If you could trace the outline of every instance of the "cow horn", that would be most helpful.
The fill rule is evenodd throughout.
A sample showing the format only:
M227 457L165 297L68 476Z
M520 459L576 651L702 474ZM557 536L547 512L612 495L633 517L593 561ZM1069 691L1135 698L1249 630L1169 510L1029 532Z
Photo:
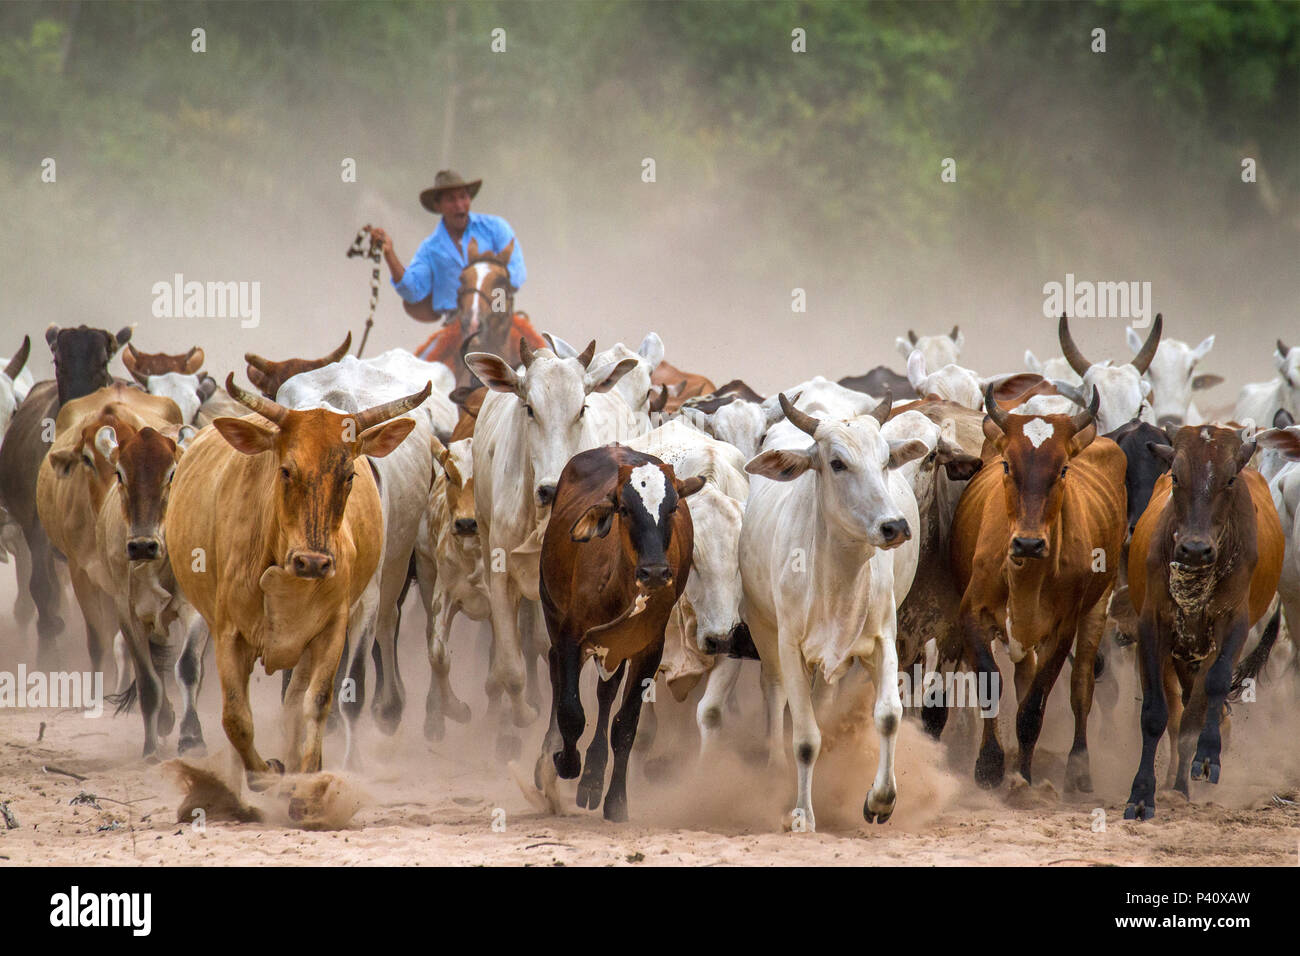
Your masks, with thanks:
M818 419L799 410L791 403L784 393L779 393L778 397L781 409L786 418L795 426L809 435L814 437L820 423Z
M261 396L246 392L234 383L233 371L228 376L225 385L226 390L236 401L279 426L288 413L288 409L272 400Z
M882 425L887 421L892 410L893 398L892 393L892 389L887 386L884 391L883 398L879 405L869 413Z
M918 338L916 334L913 330L909 328L908 333L909 342L913 345L917 345Z
M4 369L4 373L12 380L16 379L19 374L26 363L30 352L30 337L25 335L21 346L19 350L11 359Z
M1085 410L1073 416L1071 420L1075 433L1077 434L1094 422L1100 404L1100 394L1098 389L1094 388L1092 398Z
M273 363L269 360L251 352L244 355L246 363L264 374L271 374Z
M959 333L959 325L954 325L950 333L950 337L954 342L957 340Z
M585 369L589 366L594 357L596 349L596 341L592 338L587 347L576 357Z
M403 414L417 407L425 401L431 393L432 385L430 380L421 391L362 411L353 416L359 431L363 431L368 428Z
M519 350L520 360L525 369L529 368L533 362L535 357L534 349L525 337L521 337L519 343Z
M147 386L148 382L148 377L138 366L140 354L131 343L128 343L125 350L122 355L122 360L123 364L136 382L143 386Z
M995 384L989 383L985 390L985 410L994 424L1002 431L1006 431L1007 413L998 403L994 397Z
M540 334L547 343L550 349L558 355L559 354L554 341L552 334L545 331Z
M204 350L200 347L196 346L191 348L187 354L184 369L184 374L197 374L204 364L205 358Z
M1067 316L1063 313L1059 319L1058 330L1058 337L1062 353L1073 370L1081 376L1085 375L1092 364L1081 353L1070 334Z
M343 356L349 351L351 343L351 333L349 330L342 344L327 356L322 359L322 364L328 364L340 361Z
M1151 331L1140 352L1136 355L1131 364L1142 374L1146 372L1157 350L1162 332L1162 314L1157 313Z
M1279 338L1277 341L1277 348L1280 355L1284 358L1289 354L1290 348Z

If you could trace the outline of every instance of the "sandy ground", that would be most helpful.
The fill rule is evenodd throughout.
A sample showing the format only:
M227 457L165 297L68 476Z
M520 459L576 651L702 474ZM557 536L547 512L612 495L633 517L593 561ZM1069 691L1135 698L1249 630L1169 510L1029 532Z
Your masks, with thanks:
M679 705L661 688L653 745L635 756L629 786L631 822L615 826L573 804L574 782L560 782L569 809L559 817L536 812L527 802L508 769L496 760L482 687L485 650L476 628L456 632L452 681L475 714L469 725L449 724L446 739L432 744L423 737L423 700L429 677L423 650L423 613L411 599L402 629L401 664L408 695L402 727L392 738L381 734L367 716L361 728L362 767L343 774L341 732L326 740L327 822L336 829L305 830L291 824L285 797L243 796L263 809L266 823L177 820L183 794L168 767L140 759L143 732L138 712L89 720L76 711L0 709L0 797L17 819L18 829L0 828L0 866L260 864L325 865L769 865L774 864L1011 865L1295 865L1300 851L1300 806L1275 803L1274 793L1295 798L1300 776L1295 695L1286 681L1262 688L1258 703L1236 706L1220 786L1193 784L1191 804L1163 790L1155 823L1124 823L1121 814L1140 746L1132 671L1120 660L1117 700L1095 706L1090 725L1094 795L1060 796L1071 731L1066 672L1053 694L1030 788L983 792L973 783L973 722L954 718L942 744L931 743L914 720L905 720L898 745L898 808L889 824L866 825L860 807L875 771L875 731L870 727L868 685L850 675L823 727L825 742L815 779L816 834L784 832L782 822L794 799L794 770L762 765L759 735L763 724L756 665L746 665L735 707L725 718L727 747L721 758L697 765L694 701ZM210 666L199 709L211 755L189 762L233 779L233 755L220 728L218 684ZM254 676L254 710L263 754L284 756L277 748L279 677ZM0 671L34 666L34 645L13 634L11 571L4 569L0 597L7 625L0 625ZM61 644L71 659L80 651L81 625L74 610ZM525 732L523 765L530 772L544 728L539 724ZM587 721L594 722L594 692L586 686ZM85 781L42 770L51 766L81 774ZM72 802L85 792L99 805ZM164 759L175 757L173 732Z

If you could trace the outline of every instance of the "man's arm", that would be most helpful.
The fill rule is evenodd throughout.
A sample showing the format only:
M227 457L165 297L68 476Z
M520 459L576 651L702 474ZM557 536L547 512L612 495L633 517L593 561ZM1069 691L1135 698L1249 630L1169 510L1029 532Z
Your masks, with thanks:
M431 297L433 281L432 263L423 244L418 249L408 268L404 266L395 251L392 240L383 229L376 227L371 229L371 237L380 244L385 261L390 271L393 286L405 304L421 306ZM425 318L406 309L414 317L426 321L433 321L431 304L428 308L430 318Z

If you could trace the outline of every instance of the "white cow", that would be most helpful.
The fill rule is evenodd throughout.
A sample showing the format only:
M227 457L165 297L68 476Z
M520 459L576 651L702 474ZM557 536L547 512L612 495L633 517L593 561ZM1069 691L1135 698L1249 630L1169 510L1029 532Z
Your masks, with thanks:
M949 334L934 336L918 336L909 328L907 338L898 337L895 342L896 348L906 360L913 350L920 350L924 356L928 367L937 368L956 363L964 345L964 334L960 332L959 327L955 325Z
M1195 367L1213 347L1216 336L1210 335L1194 348L1182 341L1174 339L1162 339L1145 374L1145 379L1151 386L1150 401L1156 424L1161 427L1168 425L1198 425L1203 423L1203 417L1193 402L1193 391L1206 389L1222 383L1222 377L1212 374L1194 375ZM1143 343L1137 331L1130 327L1126 331L1126 342L1135 355L1141 351Z
M710 751L720 732L723 707L740 674L741 659L725 655L731 650L741 625L740 608L742 588L739 564L739 544L745 500L748 495L748 479L744 471L746 459L734 446L703 434L680 420L675 420L626 443L632 448L653 455L671 466L680 480L698 475L707 481L702 489L687 499L694 529L692 571L684 594L670 618L662 671L675 697L683 701L703 672L708 670L708 686L695 712L701 736L701 756Z
M1100 394L1100 403L1096 418L1098 434L1108 433L1136 418L1154 424L1154 415L1147 399L1152 386L1142 378L1151 363L1160 342L1163 321L1161 314L1157 314L1150 333L1131 363L1117 366L1109 362L1095 364L1085 358L1070 335L1067 318L1063 316L1059 319L1058 333L1063 354L1084 384L1074 390L1065 382L1053 382L1058 391L1085 408L1094 389Z
M4 367L0 374L0 438L2 438L17 406L26 396L33 384L33 378L29 368L25 368L30 352L30 337L24 335L24 341L19 351L10 359L0 358L0 363L4 363Z
M651 376L663 360L665 352L664 345L659 335L652 331L646 335L635 352L620 342L594 356L589 363L586 379L589 383L604 375L608 368L625 359L632 358L637 364L619 379L615 389L636 417L636 434L643 434L651 429L650 409L651 401L660 390L651 384ZM580 353L562 338L547 332L544 336L552 345L552 349L560 358L576 358Z
M1082 379L1070 366L1068 361L1062 357L1049 358L1045 363L1039 359L1031 350L1026 350L1024 357L1025 364L1027 369L1046 378L1064 381L1077 386L1082 384Z
M918 562L918 548L910 530L918 524L917 502L898 468L928 451L922 440L888 441L880 427L890 408L884 402L871 413L844 420L820 419L795 409L783 395L778 398L788 421L770 429L763 452L745 466L753 476L741 537L740 554L744 594L742 612L764 665L770 757L782 752L784 699L788 698L793 720L799 791L794 820L816 828L811 798L813 769L821 744L808 678L809 672L831 685L857 660L869 670L876 688L874 716L881 743L878 771L863 810L868 821L885 822L895 807L894 750L902 711L897 676L896 611L909 590Z
M400 722L406 696L394 649L400 614L398 599L404 590L422 516L426 510L432 467L430 440L435 437L438 424L454 423L457 412L444 392L434 391L424 403L407 414L417 423L410 437L384 458L368 460L377 477L384 522L384 544L380 565L349 622L347 666L339 671L356 683L339 699L347 733L345 763L356 767L360 760L354 746L354 725L364 701L365 666L375 641L379 642L382 669L371 713L384 733L394 733ZM332 364L293 376L280 387L275 401L292 410L322 408L346 415L411 394L430 381L429 374L440 374L440 387L448 382L436 369L448 370L439 363L425 363L409 355L411 363L390 353L369 360L347 355ZM416 372L427 376L415 383Z
M540 548L561 471L574 454L614 441L626 441L635 434L636 420L623 398L612 391L620 378L638 365L638 359L626 358L605 369L597 381L587 377L595 350L594 340L579 356L563 358L550 349L533 349L522 342L519 373L496 355L479 352L467 354L466 365L489 390L477 418L472 449L477 524L487 568L493 638L486 689L492 711L497 711L502 693L509 698L515 727L529 726L537 717L537 707L525 698L526 675L534 673L534 654L540 651L541 629L532 627L532 644L525 659L520 634L520 599L527 599L534 622L538 619ZM508 759L521 753L523 743L500 722L497 743L497 754Z
M769 405L737 397L730 397L723 404L710 403L711 410L687 403L682 405L678 412L678 419L685 422L706 435L727 443L738 449L747 460L757 454L761 447L763 439L769 427L783 418L779 405Z
M1273 357L1278 374L1272 381L1247 384L1241 389L1234 415L1235 420L1240 423L1253 422L1258 426L1265 427L1271 424L1278 410L1285 410L1295 419L1300 418L1300 347L1289 347L1279 339Z

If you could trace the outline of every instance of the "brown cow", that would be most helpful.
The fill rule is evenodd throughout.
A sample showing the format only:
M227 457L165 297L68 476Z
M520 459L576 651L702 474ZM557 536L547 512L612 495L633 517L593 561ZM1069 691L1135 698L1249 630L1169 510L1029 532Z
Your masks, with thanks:
M227 377L227 392L258 415L218 419L198 434L176 470L166 531L166 546L171 567L185 595L203 617L213 637L223 697L223 728L242 760L251 786L264 786L263 773L284 770L284 763L263 760L256 750L247 682L259 658L268 673L289 668L294 672L285 695L286 739L297 757L295 770L308 773L320 770L324 725L351 615L380 563L384 534L380 497L366 457L382 457L392 452L416 425L410 417L389 421L424 402L431 389L349 415L325 410L293 410L241 390Z
M1089 408L1076 415L1023 416L1006 412L995 402L991 384L985 391L985 436L997 452L970 482L957 508L952 533L953 563L963 595L959 617L967 662L978 670L983 694L999 694L1002 680L990 648L994 635L1006 641L1016 672L1020 773L1027 783L1048 696L1070 652L1076 647L1070 690L1076 732L1067 765L1066 790L1091 791L1086 731L1093 690L1094 662L1104 620L1105 600L1114 580L1125 530L1125 457L1113 441L1098 437L1094 417L1100 400L1095 394ZM987 788L1000 784L1004 774L1004 753L997 738L996 715L985 713L982 746L975 770L976 781Z
M555 809L554 777L575 778L583 767L576 748L586 724L579 693L579 673L587 658L596 656L600 673L597 726L578 788L578 806L594 809L600 804L608 751L605 725L625 670L630 670L623 702L610 731L615 763L604 803L604 818L618 822L627 820L626 773L645 688L652 685L661 659L668 616L687 585L693 544L693 527L688 507L678 505L705 484L701 476L679 481L670 467L654 457L614 443L574 455L561 473L551 516L542 544L539 591L551 642L549 654L553 706L550 724L533 778Z
M667 401L664 411L671 413L677 410L687 399L712 393L716 390L714 384L702 375L681 371L665 361L661 361L651 373L651 385L668 386Z
M317 369L339 361L350 350L351 336L350 330L341 345L329 354L317 359L304 359L292 358L277 362L266 359L253 353L245 353L247 365L246 372L249 379L265 397L274 400L281 386L292 376Z
M1167 725L1179 755L1175 788L1187 796L1190 777L1217 784L1220 774L1221 724L1225 698L1248 631L1266 613L1278 586L1284 549L1282 529L1268 485L1260 474L1246 466L1257 446L1232 429L1205 425L1181 427L1173 436L1173 446L1150 443L1147 448L1171 467L1157 482L1148 505L1133 534L1128 565L1130 596L1139 614L1138 639L1143 691L1141 722L1143 749L1124 819L1151 819L1155 809L1154 754Z
M188 352L180 355L172 355L164 353L143 353L128 343L121 356L123 364L134 379L142 386L148 387L148 377L173 373L192 375L197 374L203 366L205 359L204 349L197 346L190 348Z

